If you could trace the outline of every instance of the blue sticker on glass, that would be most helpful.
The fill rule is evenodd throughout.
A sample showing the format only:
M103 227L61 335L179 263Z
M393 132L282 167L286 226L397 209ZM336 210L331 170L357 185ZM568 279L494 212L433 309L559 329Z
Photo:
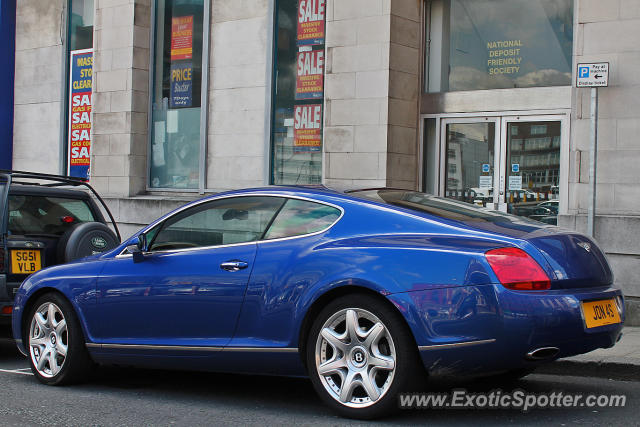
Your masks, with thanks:
M519 164L512 164L512 173L519 173Z
M482 171L483 173L487 173L490 172L490 164L482 164Z

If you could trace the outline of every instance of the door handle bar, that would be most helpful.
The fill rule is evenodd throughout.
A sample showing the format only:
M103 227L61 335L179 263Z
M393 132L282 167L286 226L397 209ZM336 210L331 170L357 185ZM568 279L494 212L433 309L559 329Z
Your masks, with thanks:
M228 261L220 264L220 268L227 271L234 272L244 269L248 267L248 263L243 261Z

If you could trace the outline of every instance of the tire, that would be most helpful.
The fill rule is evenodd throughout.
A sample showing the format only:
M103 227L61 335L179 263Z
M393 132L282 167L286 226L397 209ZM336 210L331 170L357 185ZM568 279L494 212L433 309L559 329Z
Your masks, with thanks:
M37 300L29 314L25 340L31 369L35 377L41 382L48 385L62 385L74 383L85 380L91 372L93 364L86 348L83 334L77 317L70 303L57 293L47 293Z
M108 226L99 222L89 222L77 224L68 229L61 237L58 243L57 252L57 259L58 263L65 263L88 256L108 251L118 246L119 242L116 236Z
M316 391L325 403L342 416L360 419L372 419L387 415L398 409L397 398L398 393L415 391L424 377L425 370L420 361L415 342L404 320L398 313L378 299L369 295L353 294L335 299L321 311L311 327L306 346L306 358L308 373ZM347 322L358 327L347 327Z

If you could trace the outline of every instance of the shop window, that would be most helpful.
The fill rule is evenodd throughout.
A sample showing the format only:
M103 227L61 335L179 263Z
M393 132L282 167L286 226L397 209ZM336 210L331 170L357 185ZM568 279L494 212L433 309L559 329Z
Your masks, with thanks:
M426 91L431 93L452 91L549 86L571 86L572 45L573 41L573 0L433 0L427 2L427 42Z
M67 48L68 62L67 99L66 112L67 116L66 139L66 166L67 174L71 176L90 179L91 145L92 135L91 131L93 51L94 0L70 0L69 29Z
M208 21L204 21L205 13L204 0L155 0L155 30L153 62L151 66L153 73L151 146L150 153L150 180L149 184L150 188L197 189L201 186L200 152L206 135L201 135L202 106L205 102L202 98L203 42L203 30Z
M324 84L324 40L326 0L277 0L276 11L274 58L273 107L271 146L271 172L270 183L275 184L317 184L321 182Z

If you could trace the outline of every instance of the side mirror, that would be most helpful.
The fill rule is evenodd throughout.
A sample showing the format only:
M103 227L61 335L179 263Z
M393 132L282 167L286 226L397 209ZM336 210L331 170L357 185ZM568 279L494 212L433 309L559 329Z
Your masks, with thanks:
M132 239L129 244L126 248L127 251L132 254L134 263L138 263L144 261L144 254L147 250L147 246L146 237L144 234L140 234Z

